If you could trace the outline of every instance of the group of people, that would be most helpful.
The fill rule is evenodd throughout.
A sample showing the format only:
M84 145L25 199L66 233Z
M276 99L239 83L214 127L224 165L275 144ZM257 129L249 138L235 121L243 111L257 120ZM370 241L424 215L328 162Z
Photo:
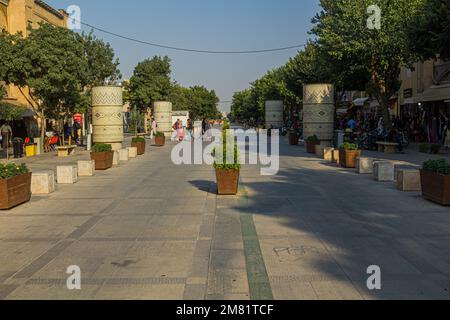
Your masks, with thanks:
M185 141L191 141L193 136L193 127L192 120L188 119L184 125L182 119L177 119L177 121L173 124L172 129L174 130L172 136L172 141L180 142Z

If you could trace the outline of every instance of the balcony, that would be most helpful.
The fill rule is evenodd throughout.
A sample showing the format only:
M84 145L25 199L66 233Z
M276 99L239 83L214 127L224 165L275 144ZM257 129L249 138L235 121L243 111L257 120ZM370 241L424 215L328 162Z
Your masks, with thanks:
M438 62L434 65L434 69L433 80L434 84L437 85L449 84L450 82L450 62Z

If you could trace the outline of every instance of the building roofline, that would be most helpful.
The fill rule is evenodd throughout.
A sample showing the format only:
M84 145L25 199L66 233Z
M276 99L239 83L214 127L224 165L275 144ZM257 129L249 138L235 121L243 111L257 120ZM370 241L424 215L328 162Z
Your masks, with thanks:
M61 19L64 19L64 15L59 11L55 9L43 1L41 0L34 0L36 4L42 7L56 16Z

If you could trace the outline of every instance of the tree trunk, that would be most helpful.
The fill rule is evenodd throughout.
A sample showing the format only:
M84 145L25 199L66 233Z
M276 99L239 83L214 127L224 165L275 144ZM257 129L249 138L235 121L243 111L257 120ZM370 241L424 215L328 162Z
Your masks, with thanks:
M389 113L389 107L388 98L382 94L380 96L379 102L383 117L385 127L387 131L391 131L393 127L390 111Z
M41 122L41 130L40 134L41 142L42 146L45 142L46 132L46 120L44 116L39 116L39 118Z

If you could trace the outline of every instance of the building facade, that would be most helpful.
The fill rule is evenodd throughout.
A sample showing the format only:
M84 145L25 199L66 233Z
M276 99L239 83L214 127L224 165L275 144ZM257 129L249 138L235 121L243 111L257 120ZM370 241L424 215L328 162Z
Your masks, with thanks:
M44 1L38 0L0 0L0 29L5 30L10 33L13 34L20 32L25 36L27 36L29 32L29 28L37 28L41 22L48 23L56 26L65 27L67 26L68 14L63 10L57 10L48 5ZM13 86L6 87L6 99L8 103L28 105L27 100L18 89Z
M446 127L450 118L450 62L435 60L416 63L412 69L406 68L402 68L400 77L402 84L399 94L400 113L403 120L408 123L411 130L417 132L417 140L428 141L434 143L442 142L445 137Z

